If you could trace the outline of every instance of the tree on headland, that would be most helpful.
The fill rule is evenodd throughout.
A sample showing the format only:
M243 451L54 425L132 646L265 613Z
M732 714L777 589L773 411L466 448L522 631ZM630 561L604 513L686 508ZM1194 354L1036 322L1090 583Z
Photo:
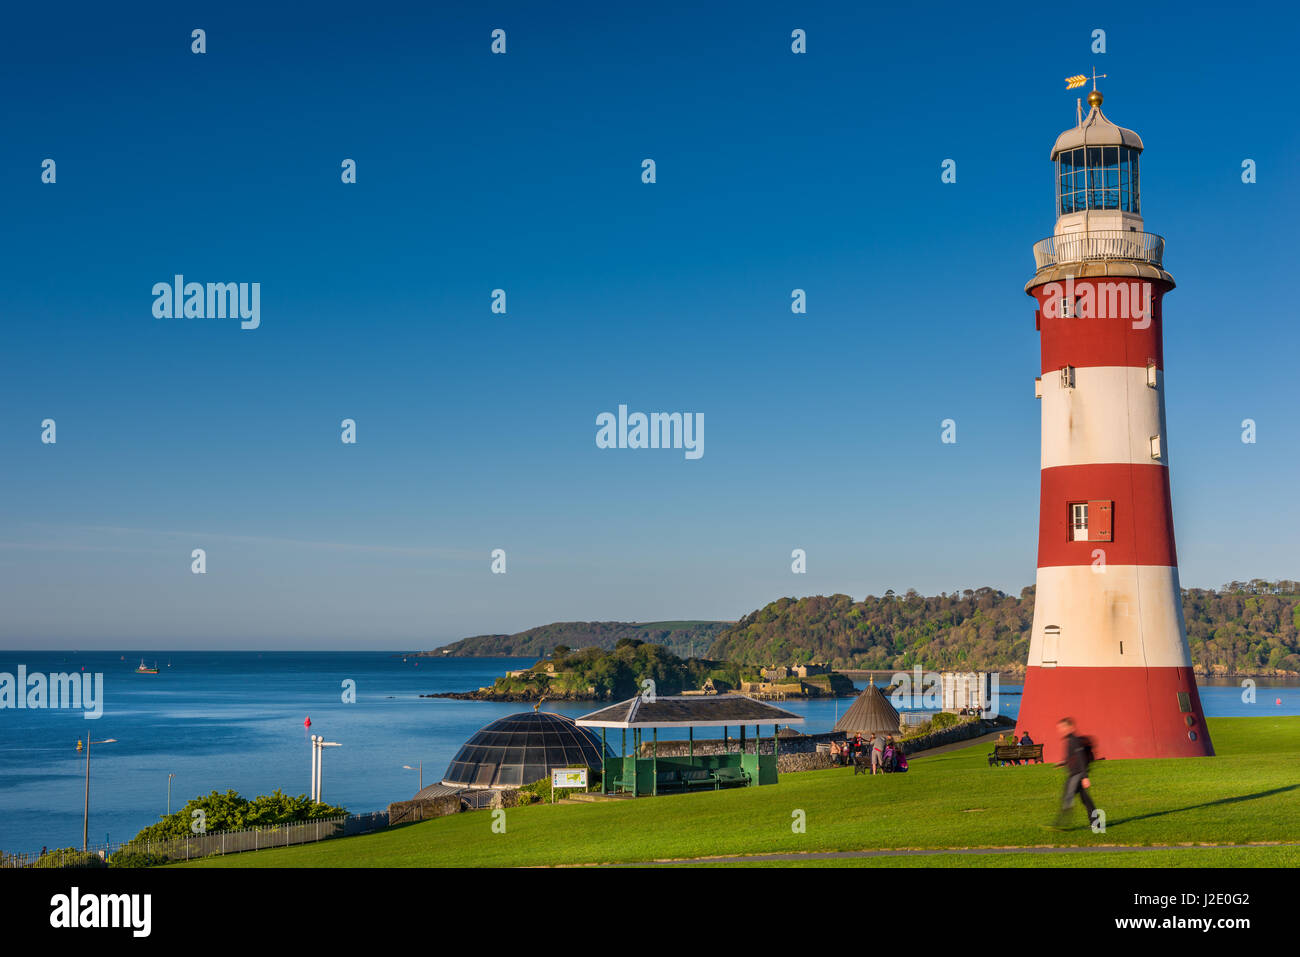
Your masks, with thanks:
M870 595L859 602L844 594L779 599L751 613L721 634L709 649L708 656L743 666L825 661L833 667L907 671L917 664L928 669L1021 670L1027 661L1035 598L1034 587L1028 586L1016 598L988 586L924 598L910 588L900 600L891 589L881 599ZM1220 590L1185 589L1183 606L1193 664L1200 673L1300 673L1300 582L1255 580L1230 583Z

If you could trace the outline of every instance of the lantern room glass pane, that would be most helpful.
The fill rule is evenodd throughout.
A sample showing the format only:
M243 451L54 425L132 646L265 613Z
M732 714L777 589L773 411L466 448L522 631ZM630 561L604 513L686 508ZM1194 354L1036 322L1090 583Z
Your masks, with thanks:
M1139 155L1138 151L1134 150L1130 152L1131 168L1130 178L1131 186L1131 213L1140 214L1139 164Z
M1056 166L1056 187L1058 215L1092 209L1117 210L1138 213L1140 209L1137 171L1138 151L1126 146L1096 146L1064 151L1058 155Z

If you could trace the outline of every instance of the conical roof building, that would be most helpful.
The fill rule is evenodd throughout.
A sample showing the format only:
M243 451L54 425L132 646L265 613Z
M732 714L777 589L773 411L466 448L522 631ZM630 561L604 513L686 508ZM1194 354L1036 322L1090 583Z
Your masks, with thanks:
M873 733L898 734L900 719L897 711L879 689L872 683L855 700L849 709L834 726L834 731L842 731L851 735L861 733L865 735Z

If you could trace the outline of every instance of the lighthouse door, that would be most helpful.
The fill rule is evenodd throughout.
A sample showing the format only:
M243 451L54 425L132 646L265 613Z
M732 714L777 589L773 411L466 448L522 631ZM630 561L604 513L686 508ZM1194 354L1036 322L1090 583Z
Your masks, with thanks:
M1060 626L1046 626L1044 630L1041 663L1043 667L1056 667L1058 658L1060 638Z

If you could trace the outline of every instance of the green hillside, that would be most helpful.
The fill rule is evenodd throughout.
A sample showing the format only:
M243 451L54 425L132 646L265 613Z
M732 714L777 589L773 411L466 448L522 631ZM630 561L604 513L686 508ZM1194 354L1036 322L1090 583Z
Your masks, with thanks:
M515 634L483 635L465 638L442 647L433 653L454 656L492 656L543 657L560 644L575 649L594 647L611 651L622 638L662 645L675 655L685 658L702 656L719 635L734 623L719 621L662 621L646 623L614 622L560 622L537 627Z
M835 668L906 669L918 664L929 669L1022 670L1027 659L1035 590L1029 586L1017 598L988 587L927 597L914 590L856 601L846 595L782 598L747 616L719 635L707 656L737 664L756 664L827 661ZM1193 662L1199 672L1209 674L1300 674L1300 582L1255 580L1229 583L1219 590L1184 589L1183 604Z
M445 693L432 696L497 700L539 701L611 699L622 700L643 692L643 681L653 680L656 694L672 695L702 687L706 679L721 683L721 688L735 688L741 679L741 670L724 663L696 658L683 659L660 645L624 637L611 651L595 647L572 650L562 644L556 646L551 656L541 659L531 668L496 679L490 688L468 693ZM757 679L757 668L746 678Z

